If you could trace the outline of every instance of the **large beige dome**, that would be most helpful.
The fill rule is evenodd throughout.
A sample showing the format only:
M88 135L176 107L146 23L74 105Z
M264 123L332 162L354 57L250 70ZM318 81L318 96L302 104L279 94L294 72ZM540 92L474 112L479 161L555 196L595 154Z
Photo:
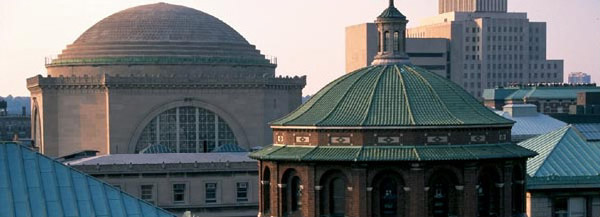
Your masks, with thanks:
M130 8L116 13L98 22L82 34L74 43L70 45L55 59L49 64L50 66L73 65L107 64L197 64L234 63L269 64L268 60L252 45L247 42L238 32L222 21L215 17L201 11L187 7L162 3L158 3Z
M75 41L74 45L91 43L138 41L203 42L218 42L248 44L246 40L237 32L225 23L215 17L200 11L187 7L162 3L143 5L127 9L114 14L98 22L84 33Z

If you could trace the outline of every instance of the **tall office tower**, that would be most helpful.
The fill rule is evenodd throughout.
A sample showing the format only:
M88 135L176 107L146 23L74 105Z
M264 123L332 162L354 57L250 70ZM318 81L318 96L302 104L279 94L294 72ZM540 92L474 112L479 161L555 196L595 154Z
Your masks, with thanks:
M568 77L568 83L571 84L590 84L591 82L591 76L586 73L580 72L571 72Z
M513 84L534 83L551 83L563 81L563 60L546 60L546 22L530 22L526 13L518 13L506 12L506 0L440 0L440 15L423 19L418 27L408 29L407 36L411 38L445 38L450 40L450 79L460 85L473 95L480 98L484 89ZM496 5L492 8L485 5Z
M440 14L448 12L507 12L507 0L439 0L439 12Z

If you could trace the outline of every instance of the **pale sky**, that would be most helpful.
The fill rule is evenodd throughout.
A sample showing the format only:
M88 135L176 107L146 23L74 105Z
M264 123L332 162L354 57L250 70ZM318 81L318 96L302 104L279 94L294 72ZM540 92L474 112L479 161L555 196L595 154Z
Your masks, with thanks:
M162 0L168 3L182 5L203 11L219 18L241 33L250 43L255 45L264 54L278 57L277 75L308 75L308 82L303 95L313 94L329 82L344 74L344 30L346 26L373 21L387 5L388 0L301 0L297 1L283 0ZM46 75L44 64L44 57L58 54L88 28L105 17L124 9L134 6L155 3L159 1L133 0L0 0L0 96L13 95L28 95L25 79L39 74ZM528 16L531 21L542 21L548 23L548 59L565 59L565 76L571 71L582 71L592 75L594 80L599 80L600 74L600 0L509 0L509 12L528 12ZM409 27L418 25L419 19L437 14L437 0L396 0L396 5L410 20Z

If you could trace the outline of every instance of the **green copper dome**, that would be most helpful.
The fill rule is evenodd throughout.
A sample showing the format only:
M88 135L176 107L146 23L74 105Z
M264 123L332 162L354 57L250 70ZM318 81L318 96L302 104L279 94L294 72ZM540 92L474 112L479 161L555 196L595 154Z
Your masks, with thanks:
M510 126L513 122L498 115L482 105L474 98L460 87L451 81L424 69L410 65L376 65L357 70L341 77L329 84L313 96L310 100L288 115L271 123L274 128L286 126L315 127L385 127L478 126L503 125Z

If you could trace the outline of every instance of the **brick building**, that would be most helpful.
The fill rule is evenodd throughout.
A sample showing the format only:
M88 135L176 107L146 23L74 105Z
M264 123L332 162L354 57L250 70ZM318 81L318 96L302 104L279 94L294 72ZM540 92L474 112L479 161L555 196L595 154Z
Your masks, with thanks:
M448 79L411 64L404 48L404 33L407 20L390 2L390 6L377 18L380 46L373 65L342 76L325 87L299 108L286 116L271 123L274 145L253 153L250 157L259 160L260 195L258 216L291 216L314 217L318 216L379 217L405 216L418 217L465 216L523 216L525 211L525 161L537 153L511 143L511 129L513 122L497 115L480 104L475 98Z

